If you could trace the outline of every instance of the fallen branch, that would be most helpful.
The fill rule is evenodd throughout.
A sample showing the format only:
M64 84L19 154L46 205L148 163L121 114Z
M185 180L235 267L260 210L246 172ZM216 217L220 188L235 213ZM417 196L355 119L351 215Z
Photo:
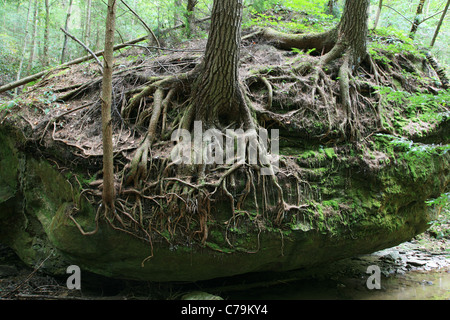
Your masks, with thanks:
M93 55L88 55L73 60L60 65L40 72L29 76L19 80L5 85L0 87L0 93L7 91L26 84L41 78L51 72L59 70L69 66L81 63L93 59ZM140 42L147 40L148 36L146 35L124 43L114 46L113 50L116 51ZM160 33L165 34L183 27L186 25L183 23L178 25L171 28L165 30ZM196 23L206 21L212 18L210 17L205 17L205 18L197 20ZM104 51L99 51L94 53L97 57L103 56Z
M73 65L79 64L86 61L93 59L92 55L87 55L65 63L61 65L48 69L11 83L5 85L0 87L0 93L7 91L26 84L36 80L50 73L67 67ZM114 47L114 51L124 48L133 44L147 40L147 35L133 40L126 43L119 44ZM104 51L95 52L95 56L99 57L104 55Z
M10 296L16 292L22 287L26 284L27 284L30 279L39 271L44 264L53 254L53 249L48 256L29 274L25 280L24 280L19 284L12 290L6 293L5 295L1 296L1 298L6 298Z
M103 74L103 65L100 61L96 54L81 41L77 38L61 27L60 30L68 36L82 46L96 61L98 65L99 65L101 70L101 74Z

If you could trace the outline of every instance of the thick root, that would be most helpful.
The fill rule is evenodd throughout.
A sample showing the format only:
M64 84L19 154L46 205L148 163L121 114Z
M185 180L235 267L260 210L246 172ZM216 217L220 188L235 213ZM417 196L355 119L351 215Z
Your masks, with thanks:
M146 180L148 173L147 165L148 157L151 147L156 135L157 127L163 107L163 97L164 93L163 89L159 88L155 90L154 100L152 114L149 125L146 137L141 145L137 150L135 155L130 165L131 170L126 181L127 185L132 181L134 181L134 185L137 186L140 180Z

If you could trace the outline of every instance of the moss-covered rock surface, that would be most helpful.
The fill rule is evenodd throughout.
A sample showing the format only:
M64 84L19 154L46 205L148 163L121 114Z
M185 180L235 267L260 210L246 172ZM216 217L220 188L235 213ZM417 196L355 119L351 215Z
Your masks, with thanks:
M1 241L11 246L26 263L33 266L46 257L45 271L63 275L68 265L75 264L88 271L112 277L157 281L188 280L199 280L257 271L282 271L314 266L358 254L372 252L399 244L426 230L433 217L432 207L427 206L426 201L438 197L449 181L450 154L448 146L422 144L383 134L373 136L370 143L363 148L356 149L351 146L328 148L313 146L309 149L290 148L281 150L284 160L296 167L304 182L297 187L286 184L293 196L303 199L302 209L294 212L286 211L282 226L258 223L256 212L237 212L233 217L226 207L209 221L209 235L205 243L183 241L167 232L155 237L152 244L114 228L103 220L97 220L99 230L93 235L82 234L80 228L87 233L96 229L96 207L84 200L74 178L79 173L66 171L43 157L27 152L24 139L16 128L3 124L0 136L1 146ZM77 212L73 216L73 209L77 206Z

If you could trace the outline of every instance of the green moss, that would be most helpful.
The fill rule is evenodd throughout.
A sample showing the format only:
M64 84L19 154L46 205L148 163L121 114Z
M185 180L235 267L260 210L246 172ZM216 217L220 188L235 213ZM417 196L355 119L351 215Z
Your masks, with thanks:
M331 207L332 208L335 210L339 210L339 202L336 200L326 200L328 201L324 201L321 203L325 206Z
M327 148L323 149L323 151L325 154L329 159L333 159L337 157L333 148Z
M298 155L299 159L306 159L313 158L317 157L318 153L317 152L312 150L308 150L308 151L303 152Z

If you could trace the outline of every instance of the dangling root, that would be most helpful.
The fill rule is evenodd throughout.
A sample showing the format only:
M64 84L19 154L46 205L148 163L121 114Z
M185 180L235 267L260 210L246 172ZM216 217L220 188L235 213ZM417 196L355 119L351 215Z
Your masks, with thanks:
M352 106L352 102L350 96L350 89L349 77L350 73L349 66L349 56L347 55L343 58L343 62L339 70L339 79L341 98L341 103L343 107L346 116L345 117L344 121L341 125L341 130L345 135L346 129L344 128L348 127L350 132L350 137L353 138L357 137L358 133L354 126L356 120L353 113Z

